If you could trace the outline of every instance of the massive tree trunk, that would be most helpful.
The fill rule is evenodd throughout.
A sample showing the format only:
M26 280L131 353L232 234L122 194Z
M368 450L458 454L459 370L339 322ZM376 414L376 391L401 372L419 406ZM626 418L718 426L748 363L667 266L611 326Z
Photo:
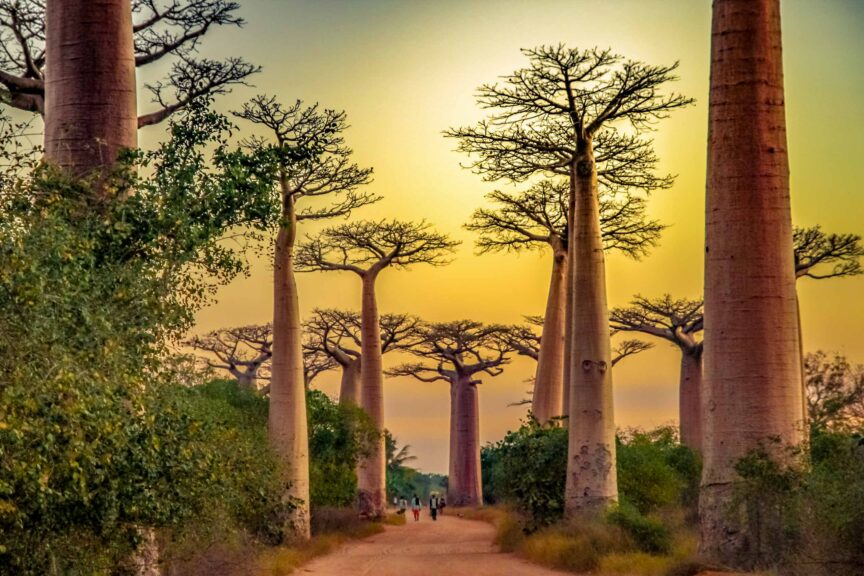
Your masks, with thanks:
M552 272L539 352L532 403L532 412L541 424L563 414L563 381L565 324L567 285L567 267L566 252L559 248L554 250Z
M785 122L779 0L715 0L713 11L711 85L709 104L709 143L706 204L705 333L704 371L706 399L704 461L700 507L702 552L731 565L745 566L754 562L754 533L748 529L745 514L729 512L738 477L733 466L748 452L763 445L777 459L789 458L780 444L799 444L803 439L800 347L797 322Z
M451 397L456 401L450 417L455 419L455 424L451 423L451 432L454 436L451 440L450 471L456 481L448 485L448 504L459 506L482 506L482 491L479 430L479 404L478 391L470 376L459 376L453 385L454 391Z
M605 280L605 261L601 237L596 169L591 140L580 139L578 160L571 165L571 194L575 195L575 210L568 248L573 281L572 304L570 388L569 439L565 511L568 516L588 516L602 513L608 505L617 500L616 450L612 391L610 335Z
M48 0L46 7L45 153L47 160L65 169L75 176L103 175L115 162L120 149L137 147L136 79L130 0Z
M234 376L237 382L238 388L245 391L249 391L253 392L257 391L257 371L244 371L231 369L231 372Z
M380 435L368 456L362 460L359 467L358 492L360 511L363 516L371 518L382 518L386 511L386 451L384 433L383 374L379 316L375 292L376 271L369 271L363 275L361 315L361 407L367 412Z
M351 403L359 406L361 402L361 358L349 358L344 364L340 362L342 370L340 385L339 403L344 404Z
M306 539L310 537L309 498L309 466L307 417L302 355L302 338L297 288L293 270L293 252L296 235L296 216L292 196L283 190L283 223L280 227L276 240L274 266L274 303L271 383L269 407L269 432L271 443L287 468L287 484L286 495L299 503L288 520L297 538Z
M702 413L703 409L702 376L702 348L697 346L694 350L682 349L679 389L679 419L681 443L698 452L702 451Z

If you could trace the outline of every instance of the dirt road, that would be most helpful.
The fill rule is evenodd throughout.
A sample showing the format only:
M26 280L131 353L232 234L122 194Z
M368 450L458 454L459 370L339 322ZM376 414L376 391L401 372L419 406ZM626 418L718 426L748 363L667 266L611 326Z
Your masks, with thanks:
M387 526L385 532L357 542L346 545L334 553L316 560L300 568L296 573L320 576L558 576L562 574L526 562L510 554L499 553L493 544L494 528L486 523L445 516L434 522L426 515L416 524L410 517L405 526Z

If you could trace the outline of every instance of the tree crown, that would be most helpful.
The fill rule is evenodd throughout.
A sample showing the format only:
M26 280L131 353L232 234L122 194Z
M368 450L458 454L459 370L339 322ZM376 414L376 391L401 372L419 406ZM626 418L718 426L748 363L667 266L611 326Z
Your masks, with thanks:
M371 272L376 273L385 267L404 268L421 263L438 266L450 263L450 256L460 242L451 240L448 236L433 231L429 223L394 220L352 222L324 229L315 236L307 236L307 240L298 246L295 266L298 271L328 271L333 270L350 271L363 275Z
M476 209L465 228L480 233L476 243L480 253L537 249L550 245L555 249L567 249L567 233L569 185L563 180L542 180L525 190L516 192L495 191L485 196L497 207ZM645 199L628 194L612 195L600 192L600 215L602 238L605 250L617 250L637 260L658 244L660 234L665 227L659 221L647 219Z

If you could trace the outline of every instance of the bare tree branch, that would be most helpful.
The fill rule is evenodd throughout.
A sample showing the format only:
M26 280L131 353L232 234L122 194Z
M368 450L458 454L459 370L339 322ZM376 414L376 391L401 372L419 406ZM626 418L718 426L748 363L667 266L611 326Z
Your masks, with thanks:
M449 257L459 242L450 240L446 235L434 232L428 223L391 220L376 221L357 221L325 229L298 246L295 263L297 271L327 271L336 270L349 271L359 274L376 273L385 267L406 268L411 265L423 263L438 266L449 263Z
M795 262L796 278L807 277L817 279L854 276L863 272L860 260L864 255L864 247L861 243L861 236L856 234L828 234L822 231L820 225L808 228L795 227L793 235Z
M667 294L653 300L637 295L628 307L620 307L610 310L610 324L613 332L639 332L669 341L689 353L701 351L702 343L697 338L703 327L703 300L675 299Z
M232 85L245 84L246 79L261 69L238 58L230 58L224 61L194 58L201 40L207 32L218 26L243 26L244 20L235 14L240 7L238 2L227 0L133 0L132 5L134 43L136 66L142 67L167 57L176 57L167 79L149 87L161 109L146 114L139 118L139 128L160 122L199 96L221 94L229 91ZM0 0L0 92L0 100L16 108L44 114L45 37L45 3L41 0Z
M566 180L542 180L524 191L510 192L494 191L485 197L496 205L496 209L482 208L475 211L465 228L480 233L476 243L480 253L505 250L514 251L552 246L553 250L561 249L566 251L569 189ZM665 227L656 220L648 220L646 216L646 204L644 199L631 195L600 193L600 213L602 238L606 250L618 250L631 257L638 259L658 243L660 234Z

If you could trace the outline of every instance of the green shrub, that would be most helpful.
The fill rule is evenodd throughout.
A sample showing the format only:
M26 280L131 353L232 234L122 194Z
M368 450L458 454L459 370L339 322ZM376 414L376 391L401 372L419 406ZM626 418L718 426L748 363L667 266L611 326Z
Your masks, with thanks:
M356 499L357 484L355 469L360 458L369 451L378 434L367 414L356 406L336 403L321 391L311 390L307 394L307 414L309 425L310 473L310 498L312 506L333 507L353 505Z
M633 505L643 514L674 504L684 504L694 508L698 502L698 487L702 468L698 457L693 451L677 442L677 429L670 427L662 427L649 431L633 429L619 435L617 449L618 483L621 499Z
M481 463L484 467L484 493L490 502L503 501L511 502L527 519L526 530L531 531L559 520L563 516L568 434L566 428L548 425L542 426L531 416L517 431L507 433L504 439L493 445L487 445L481 452Z
M668 554L673 546L670 532L660 521L643 515L637 508L626 503L622 503L609 511L607 515L607 521L622 528L640 550L647 553L658 554Z

